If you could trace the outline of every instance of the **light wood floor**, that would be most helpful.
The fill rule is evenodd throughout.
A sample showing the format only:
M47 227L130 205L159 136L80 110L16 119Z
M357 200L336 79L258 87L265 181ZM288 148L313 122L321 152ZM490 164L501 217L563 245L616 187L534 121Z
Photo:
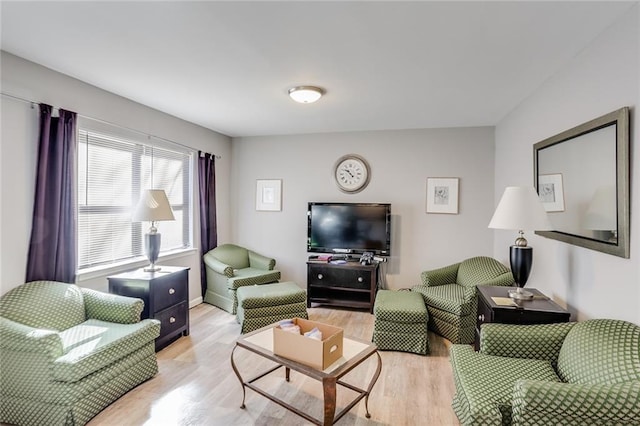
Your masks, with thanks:
M242 388L230 365L230 355L241 329L234 316L207 304L201 304L190 310L191 330L190 336L181 338L158 353L159 374L131 391L103 411L90 422L88 426L124 425L307 425L305 420L252 391L247 389L246 408L241 410ZM432 354L427 356L396 352L382 351L382 372L372 391L369 401L370 419L366 419L363 400L339 421L339 425L459 425L450 405L454 391L451 368L448 357L450 342L429 332ZM290 383L284 381L281 369L260 380L261 386L317 418L322 417L322 385L318 382L292 370ZM309 311L310 319L342 327L346 334L366 340L371 340L374 316L366 312L312 307ZM239 348L234 357L243 377L251 377L272 364L267 360ZM375 370L376 364L373 356L344 377L347 382L365 388ZM337 398L338 411L353 398L354 393L339 386Z

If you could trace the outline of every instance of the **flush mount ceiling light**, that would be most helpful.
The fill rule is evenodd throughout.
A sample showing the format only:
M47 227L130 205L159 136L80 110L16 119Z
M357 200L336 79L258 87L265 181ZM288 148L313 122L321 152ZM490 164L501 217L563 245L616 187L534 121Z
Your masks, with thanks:
M288 93L291 98L295 101L301 103L312 103L317 101L324 93L324 89L314 86L297 86L289 89Z

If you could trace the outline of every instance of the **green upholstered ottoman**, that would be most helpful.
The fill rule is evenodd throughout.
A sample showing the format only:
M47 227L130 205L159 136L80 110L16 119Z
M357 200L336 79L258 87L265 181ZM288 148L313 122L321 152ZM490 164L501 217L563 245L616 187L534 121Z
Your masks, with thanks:
M238 303L237 312L237 320L242 326L241 333L246 333L279 321L285 319L296 317L308 319L306 307L306 292L293 282L278 283L239 287L236 294Z
M399 291L381 290L377 292L374 308L375 321L372 341L377 345L379 350L388 350L410 352L425 355L430 351L427 328L428 318L428 313L422 296L418 293L407 291Z

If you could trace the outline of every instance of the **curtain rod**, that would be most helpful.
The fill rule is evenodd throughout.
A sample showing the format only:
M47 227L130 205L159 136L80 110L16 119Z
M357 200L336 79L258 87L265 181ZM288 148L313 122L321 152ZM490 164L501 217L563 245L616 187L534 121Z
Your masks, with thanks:
M104 120L92 117L77 113L81 117L99 122L123 129L125 130L134 132L145 136L154 138L174 144L178 145L196 152L201 152L201 156L204 153L199 150L184 144L169 139L146 133L141 131ZM16 100L31 104L32 109L40 103L38 102L13 95L4 92L0 92L1 95ZM221 155L205 153L209 155L214 155L216 159L221 159ZM60 107L52 107L56 109L60 109Z

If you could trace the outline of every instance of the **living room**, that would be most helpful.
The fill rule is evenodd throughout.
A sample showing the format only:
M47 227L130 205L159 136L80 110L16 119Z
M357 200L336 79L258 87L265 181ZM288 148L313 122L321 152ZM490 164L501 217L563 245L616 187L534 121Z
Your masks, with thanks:
M515 238L515 231L495 231L486 227L506 186L533 185L533 145L539 141L624 106L631 107L631 194L638 195L640 150L634 148L640 132L633 119L640 96L640 8L637 2L629 2L609 13L610 22L594 34L591 40L576 48L572 56L555 65L555 72L527 92L496 122L460 127L452 118L451 125L438 127L232 135L218 132L133 101L136 95L118 95L21 57L19 52L2 51L2 94L73 110L79 114L184 144L220 156L216 160L216 183L218 243L231 242L274 257L285 279L306 286L307 203L318 201L392 203L392 253L385 267L386 288L397 290L419 284L421 272L478 255L490 256L508 265L508 248ZM527 237L535 250L534 266L527 286L538 289L571 312L572 319L613 318L640 324L640 227L630 227L630 257L626 259L553 240L528 232ZM29 103L2 96L2 192L0 290L1 295L24 282L31 225L37 156L38 112ZM358 194L344 194L337 189L331 172L337 159L348 153L358 153L370 163L372 178L367 188ZM425 213L427 177L457 177L460 183L458 214L445 215ZM160 258L159 264L189 267L189 303L192 308L201 304L199 236L195 230L192 249ZM256 211L255 200L256 180L282 179L282 211L270 212ZM315 107L318 115L340 102L340 94L327 87L327 95L314 105L295 105L282 93L282 102L291 102L292 123L309 113L294 108ZM127 269L81 273L78 285L107 292L107 276ZM640 221L640 196L630 199L631 224ZM444 105L440 107L456 117L456 105ZM3 40L7 14L3 3ZM397 91L408 90L399 84ZM128 269L145 265L141 262Z

